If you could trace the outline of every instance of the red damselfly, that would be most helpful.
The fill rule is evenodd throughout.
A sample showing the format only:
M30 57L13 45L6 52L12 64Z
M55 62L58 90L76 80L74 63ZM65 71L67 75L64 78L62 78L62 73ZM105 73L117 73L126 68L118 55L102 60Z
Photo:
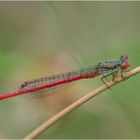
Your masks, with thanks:
M45 89L50 89L57 86L62 85L75 81L83 79L93 78L98 76L101 75L101 80L105 83L103 79L110 75L112 75L112 81L116 77L119 71L121 72L121 76L123 76L122 73L125 70L130 66L128 58L126 55L124 55L120 57L120 60L112 61L107 61L101 62L96 65L85 68L78 70L73 71L64 73L51 76L49 76L25 82L20 86L19 91L11 93L5 94L0 94L0 100L16 96L24 94L37 92L41 91ZM47 95L47 92L46 93Z

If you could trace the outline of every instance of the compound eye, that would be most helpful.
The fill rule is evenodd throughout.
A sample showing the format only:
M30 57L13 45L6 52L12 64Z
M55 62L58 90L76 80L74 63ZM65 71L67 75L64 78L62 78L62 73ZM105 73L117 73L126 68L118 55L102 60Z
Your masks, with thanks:
M125 70L130 66L129 61L127 56L125 55L126 56L121 56L120 61L121 59L121 69L124 70Z

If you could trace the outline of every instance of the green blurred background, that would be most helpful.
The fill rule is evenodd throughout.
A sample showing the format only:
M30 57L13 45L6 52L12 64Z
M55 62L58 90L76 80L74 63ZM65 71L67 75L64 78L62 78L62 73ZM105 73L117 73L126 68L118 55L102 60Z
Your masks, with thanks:
M6 93L16 91L21 83L27 80L38 78L44 76L73 70L96 64L101 61L119 59L120 55L127 54L131 62L131 68L138 66L140 62L140 2L121 2L116 2L0 2L0 86L0 93ZM118 85L98 96L74 111L43 133L37 138L123 138L140 138L140 111L139 74L126 81ZM61 90L57 90L53 92L60 92L60 94L56 94L47 98L31 98L27 96L18 97L0 101L0 138L22 138L25 136L35 128L55 114L63 108L96 88L102 84L99 77L95 79L85 80L77 82Z

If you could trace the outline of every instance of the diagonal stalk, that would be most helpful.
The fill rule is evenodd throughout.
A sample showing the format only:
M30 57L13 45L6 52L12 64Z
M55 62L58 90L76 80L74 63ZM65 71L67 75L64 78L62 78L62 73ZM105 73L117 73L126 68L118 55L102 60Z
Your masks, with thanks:
M65 116L67 114L74 110L78 107L85 103L89 100L96 96L97 95L108 89L108 87L111 87L131 77L132 76L137 74L140 73L140 66L138 67L137 67L128 72L123 75L123 79L121 76L116 78L112 81L108 81L110 82L106 83L107 85L108 86L104 85L103 85L93 91L89 93L83 97L79 99L67 107L65 108L61 111L52 117L48 120L46 121L37 128L34 130L23 139L32 139L36 137L40 134L42 133L54 124L59 120Z

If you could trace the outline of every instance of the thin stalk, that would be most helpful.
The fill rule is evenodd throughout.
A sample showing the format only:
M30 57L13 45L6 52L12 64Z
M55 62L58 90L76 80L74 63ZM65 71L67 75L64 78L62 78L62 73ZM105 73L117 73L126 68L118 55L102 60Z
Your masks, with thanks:
M89 93L83 97L79 99L67 107L65 108L61 111L52 117L48 120L46 121L37 128L34 130L23 139L32 139L36 137L40 134L42 133L54 124L59 120L64 117L64 116L77 108L88 101L89 100L96 96L97 95L108 89L108 88L113 86L119 83L120 83L134 75L138 74L139 72L140 74L140 66L138 67L137 67L128 72L127 72L123 75L123 79L122 77L118 77L113 80L114 81L109 81L107 84L106 82L107 86L105 85L103 85L93 91Z

